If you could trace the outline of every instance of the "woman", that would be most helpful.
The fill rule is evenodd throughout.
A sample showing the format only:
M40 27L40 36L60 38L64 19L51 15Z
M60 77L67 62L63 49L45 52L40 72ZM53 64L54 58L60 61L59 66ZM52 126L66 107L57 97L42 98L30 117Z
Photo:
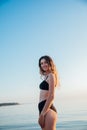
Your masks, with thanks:
M41 76L44 76L44 80L41 82L39 88L40 86L40 94L38 107L39 111L39 117L38 122L42 129L43 130L56 130L57 114L56 108L54 107L53 103L55 91L55 89L57 85L58 81L56 68L51 57L47 56L42 56L39 60L39 67Z

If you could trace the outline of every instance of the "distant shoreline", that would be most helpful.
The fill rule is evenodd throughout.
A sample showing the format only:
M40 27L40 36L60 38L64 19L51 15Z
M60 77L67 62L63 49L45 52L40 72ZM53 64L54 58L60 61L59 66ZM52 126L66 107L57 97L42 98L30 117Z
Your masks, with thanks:
M8 103L0 103L0 107L5 106L17 105L19 105L19 103L15 102L12 102Z

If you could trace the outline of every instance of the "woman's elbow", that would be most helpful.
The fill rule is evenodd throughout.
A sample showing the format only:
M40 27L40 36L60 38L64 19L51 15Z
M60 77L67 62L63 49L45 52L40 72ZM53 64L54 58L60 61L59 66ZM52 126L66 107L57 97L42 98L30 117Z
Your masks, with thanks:
M54 100L54 94L52 94L51 93L50 98L51 101Z

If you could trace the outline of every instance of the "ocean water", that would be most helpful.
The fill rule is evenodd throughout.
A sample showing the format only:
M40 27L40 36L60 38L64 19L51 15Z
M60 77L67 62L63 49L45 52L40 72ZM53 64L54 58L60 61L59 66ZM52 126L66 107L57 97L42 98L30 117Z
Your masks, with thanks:
M26 104L22 104L13 106L10 106L0 107L0 130L41 130L40 126L39 126L37 121L38 119L38 111L37 104L35 103L30 103ZM65 103L65 105L63 105L56 103L56 107L58 112L58 119L57 124L56 126L57 130L87 130L87 106L84 102L84 105L80 103L80 104L77 103L73 105Z

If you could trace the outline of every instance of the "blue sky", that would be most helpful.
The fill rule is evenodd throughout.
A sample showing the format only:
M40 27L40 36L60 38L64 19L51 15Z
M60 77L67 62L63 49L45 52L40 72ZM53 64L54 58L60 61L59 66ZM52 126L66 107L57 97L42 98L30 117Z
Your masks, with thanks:
M85 97L87 89L87 84L86 80L87 74L87 20L87 2L84 0L65 0L67 1L61 0L31 0L1 0L0 3L0 62L0 102L11 101L15 101L28 102L32 100L38 99L39 90L38 86L41 81L39 73L38 64L38 59L43 55L50 55L53 59L58 69L60 77L61 87L57 94L59 94L61 98L73 97L78 95L81 98Z

